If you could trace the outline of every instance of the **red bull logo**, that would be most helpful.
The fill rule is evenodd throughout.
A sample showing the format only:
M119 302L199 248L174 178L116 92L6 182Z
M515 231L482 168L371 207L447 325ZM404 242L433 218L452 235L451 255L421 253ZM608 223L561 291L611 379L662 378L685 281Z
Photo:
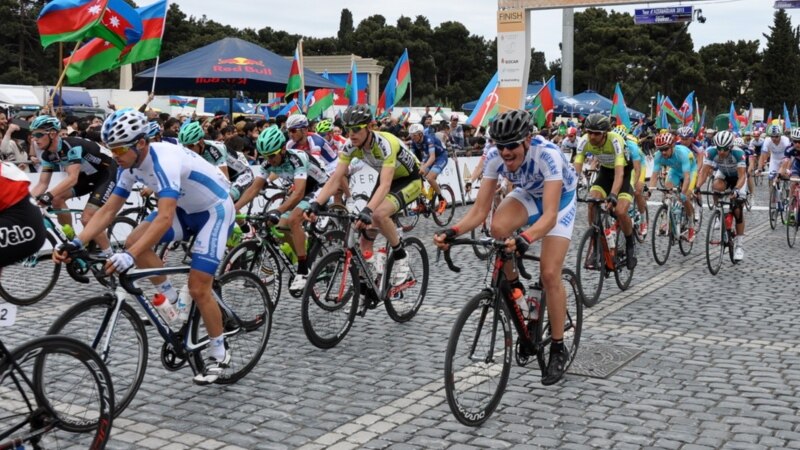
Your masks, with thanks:
M242 57L233 57L235 58L218 59L218 64L222 64L243 65L241 66L247 65L251 65L259 66L263 67L264 65L262 60L256 60L248 58Z
M271 68L265 67L263 61L242 57L234 57L232 58L221 58L213 67L213 72L230 73L240 73L244 72L265 75L272 75Z

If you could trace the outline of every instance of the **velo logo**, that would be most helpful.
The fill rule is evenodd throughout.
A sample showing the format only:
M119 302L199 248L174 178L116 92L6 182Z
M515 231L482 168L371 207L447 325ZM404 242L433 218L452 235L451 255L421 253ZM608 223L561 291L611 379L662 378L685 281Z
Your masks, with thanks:
M28 241L32 241L35 237L35 231L30 227L21 227L15 224L13 227L7 228L0 228L0 248L4 248L11 245L18 245Z

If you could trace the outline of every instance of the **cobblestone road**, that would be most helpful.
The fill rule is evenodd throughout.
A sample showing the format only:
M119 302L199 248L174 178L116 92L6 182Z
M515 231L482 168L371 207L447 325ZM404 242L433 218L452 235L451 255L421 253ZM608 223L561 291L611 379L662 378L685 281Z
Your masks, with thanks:
M613 282L606 283L599 305L586 311L579 361L605 349L631 349L639 354L605 379L569 374L556 386L543 387L535 364L512 368L509 385L498 409L482 427L473 429L459 424L450 413L442 387L444 351L451 326L461 306L482 285L482 266L467 248L453 252L464 271L454 275L441 263L433 267L427 298L415 319L405 324L394 323L381 307L358 319L340 346L325 352L309 344L302 330L298 300L284 298L276 311L271 338L261 362L246 378L233 386L193 386L189 369L171 373L161 367L158 353L162 342L151 329L149 368L138 395L114 425L110 449L355 448L628 448L707 449L718 448L800 448L800 360L797 297L798 249L788 249L783 226L770 231L765 210L755 210L747 214L746 262L734 267L726 260L718 277L711 276L706 268L702 232L692 253L686 258L674 249L665 267L654 264L648 247L642 250L631 289L621 293ZM16 326L0 330L3 338L10 346L43 333L57 315L78 300L102 291L95 285L77 285L64 274L53 294L35 306L20 309ZM434 251L428 236L436 228L426 220L413 234L423 237L433 262ZM585 229L585 210L581 209L568 264L573 267L579 233ZM765 205L763 187L758 204Z

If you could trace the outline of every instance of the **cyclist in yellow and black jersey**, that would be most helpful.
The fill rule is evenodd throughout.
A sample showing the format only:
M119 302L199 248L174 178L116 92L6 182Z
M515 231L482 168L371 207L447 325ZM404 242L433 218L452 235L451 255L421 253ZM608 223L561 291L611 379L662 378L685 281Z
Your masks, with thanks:
M583 127L586 131L586 136L582 137L576 149L575 167L576 173L581 173L586 153L590 153L600 162L600 169L596 182L591 188L589 194L593 198L605 198L614 208L621 228L626 238L626 254L634 255L634 247L632 222L628 213L629 206L633 199L633 187L631 183L633 164L626 150L626 144L624 138L616 133L610 132L611 124L609 117L596 113L588 115ZM632 270L636 264L636 258L628 257L627 262L628 269ZM592 222L594 214L593 208L589 207L589 221Z
M337 166L331 177L317 195L316 201L311 202L306 214L307 219L314 221L321 207L337 189L342 179L347 176L350 163L353 158L357 158L378 171L378 179L367 204L359 213L358 228L364 228L374 223L386 238L395 255L395 265L393 271L393 286L402 283L410 276L410 268L397 230L391 218L394 214L419 196L421 189L420 163L410 150L395 136L387 132L372 131L368 127L374 118L368 105L354 105L347 108L341 117L350 140L340 152ZM361 251L371 251L372 242L362 239Z

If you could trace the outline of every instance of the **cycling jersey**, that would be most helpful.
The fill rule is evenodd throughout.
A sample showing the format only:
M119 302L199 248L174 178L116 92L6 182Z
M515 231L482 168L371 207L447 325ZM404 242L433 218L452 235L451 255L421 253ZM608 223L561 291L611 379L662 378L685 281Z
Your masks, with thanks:
M765 141L763 138L759 137L758 139L752 139L749 144L749 149L752 151L755 156L759 156L765 143Z
M800 175L800 152L793 146L787 149L784 153L785 158L791 158L790 172L790 176L795 177Z
M447 164L448 156L446 149L440 140L434 136L426 136L423 134L422 140L418 143L411 141L411 148L417 158L419 158L422 163L426 162L430 156L430 152L434 152L435 156L434 165Z
M40 157L41 160L42 172L56 172L66 168L67 166L75 164L80 164L81 168L81 173L87 175L93 175L102 172L112 171L116 170L116 164L112 158L101 151L101 147L95 142L80 138L70 137L58 138L57 147L57 151L43 151Z
M319 135L314 133L307 134L305 142L301 143L293 140L289 140L286 145L286 149L302 150L307 152L313 156L319 158L327 164L335 161L338 155L329 142L328 142Z
M727 155L721 156L715 147L710 147L707 151L706 157L703 163L704 166L710 166L719 171L720 174L727 178L738 178L738 167L746 168L745 154L742 150L735 148L729 151Z
M311 159L306 152L298 150L286 150L282 157L281 165L273 166L266 159L260 166L260 172L256 176L263 179L268 179L269 175L274 173L280 178L291 183L296 179L306 179L305 197L316 191L328 180L328 174L318 165L317 161Z
M682 177L682 174L687 172L691 173L697 170L697 166L694 153L685 146L678 144L679 145L674 145L672 154L669 158L665 158L662 152L656 152L654 159L653 172L656 173L663 167L668 167L672 170L678 171Z
M353 145L349 142L340 153L339 158L341 162L349 164L353 158L359 158L366 164L380 173L381 169L385 167L392 167L394 171L393 179L405 177L418 174L420 163L411 151L395 136L388 132L372 131L372 148L366 151Z
M580 139L577 148L577 154L575 160L576 164L584 162L586 152L590 153L599 160L601 166L612 169L618 166L629 166L631 162L626 155L626 145L623 138L619 135L609 131L604 142L601 146L594 146L589 141L588 136Z
M631 163L639 161L641 164L645 164L644 154L638 144L633 140L626 137L625 141L625 145L626 159L630 159Z
M571 140L567 138L561 141L561 149L568 152L572 153L576 150L578 145L579 139L575 138L576 139Z
M0 211L3 211L17 203L28 196L30 182L26 174L16 166L8 162L0 162Z
M762 153L766 153L770 155L770 161L769 172L770 174L775 173L779 169L780 163L784 157L784 154L787 149L793 147L788 137L782 135L778 144L774 143L771 138L765 139L765 142L762 148Z
M216 167L227 167L227 157L228 153L224 144L208 140L204 140L204 148L201 155L204 159Z

